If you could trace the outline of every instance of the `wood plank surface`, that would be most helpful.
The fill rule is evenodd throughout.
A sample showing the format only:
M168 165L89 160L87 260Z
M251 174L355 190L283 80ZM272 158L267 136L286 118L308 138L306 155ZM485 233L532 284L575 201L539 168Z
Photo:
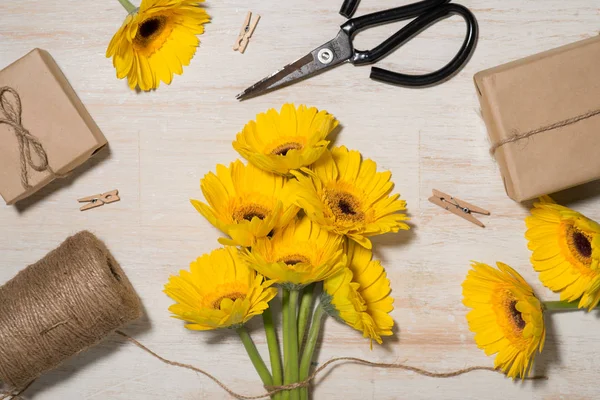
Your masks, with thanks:
M109 41L126 16L117 0L89 1L3 0L0 4L0 68L39 46L52 54L110 142L110 149L67 178L53 183L16 207L0 206L0 284L43 256L71 234L87 228L104 240L125 270L142 299L147 315L124 330L163 356L206 369L238 391L251 395L263 392L259 380L237 338L230 334L189 332L166 311L172 302L161 290L168 277L217 245L218 232L193 209L188 199L201 197L198 180L218 163L228 163L238 156L230 145L236 133L258 113L287 102L317 106L334 114L343 126L336 142L358 150L392 173L397 189L408 202L412 231L375 238L376 253L388 271L396 300L393 315L398 327L397 336L372 350L360 334L330 319L326 322L319 362L335 356L355 356L383 362L399 362L439 371L493 363L476 347L467 326L460 287L472 259L490 263L502 260L522 273L544 300L558 297L543 288L531 266L524 236L527 206L516 204L505 195L497 167L488 152L489 144L472 81L473 74L482 69L599 34L600 4L597 0L460 0L477 15L481 32L478 47L470 63L455 78L442 85L423 90L395 88L369 80L369 67L342 66L332 71L262 97L239 103L234 96L247 86L333 37L344 20L338 13L341 1L222 0L205 3L212 18L194 60L172 84L150 93L135 93L116 77L111 61L104 56ZM352 365L339 366L316 380L315 399L598 399L600 394L596 373L600 365L600 332L597 312L551 316L546 347L534 372L548 375L548 381L516 383L491 372L477 372L452 379L432 379L407 372ZM200 375L165 365L115 335L40 379L26 392L27 399L159 399L180 400L229 398L217 385ZM450 60L463 39L463 20L454 16L430 29L381 63L384 67L411 72L431 71ZM483 230L427 202L432 187L443 190L492 211ZM558 200L600 220L600 184L593 184L557 195ZM230 49L248 9L263 16L244 56ZM81 214L76 198L119 188L122 201ZM389 36L399 25L392 25L367 31L357 37L357 48L369 48ZM358 14L409 3L405 0L363 0ZM266 355L266 343L257 320L252 332L260 351Z

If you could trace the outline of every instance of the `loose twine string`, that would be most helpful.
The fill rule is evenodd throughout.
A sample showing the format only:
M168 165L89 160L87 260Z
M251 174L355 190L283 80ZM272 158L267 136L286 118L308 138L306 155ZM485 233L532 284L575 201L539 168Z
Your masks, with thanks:
M10 87L2 87L0 90L0 111L4 114L4 118L0 118L0 125L5 124L11 126L17 138L19 148L21 172L21 183L24 189L30 189L28 174L28 166L34 170L40 172L48 171L54 177L58 177L49 164L47 154L39 140L23 127L22 122L22 107L20 97L16 90ZM32 159L31 154L32 147L40 162L38 164ZM14 105L9 101L6 93L11 93L14 99Z
M490 154L493 156L498 148L510 143L513 143L520 140L528 138L536 134L564 127L595 116L600 114L600 109L592 110L580 115L570 118L551 124L529 131L523 133L515 132L510 136L493 144L490 148Z
M287 385L277 386L265 386L267 392L263 394L254 396L243 395L234 391L214 376L208 372L192 365L170 360L159 355L142 344L127 334L121 331L115 331L120 335L144 351L166 364L177 367L194 371L203 375L209 378L234 398L245 400L254 400L268 398L275 394L285 390L295 389L309 386L311 382L324 370L331 366L332 364L344 361L351 362L378 368L393 369L399 369L413 372L425 376L435 378L450 378L478 370L502 373L502 371L491 367L481 366L475 366L444 373L438 373L415 367L399 363L379 363L353 357L338 357L330 359L318 368L307 378L303 381ZM523 379L530 380L548 379L544 376L532 376Z

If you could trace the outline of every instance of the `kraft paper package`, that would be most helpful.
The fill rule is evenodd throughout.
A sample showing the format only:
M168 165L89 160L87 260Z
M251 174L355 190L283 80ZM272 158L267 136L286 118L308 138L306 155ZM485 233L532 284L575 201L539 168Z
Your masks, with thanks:
M106 139L49 53L39 49L35 49L28 54L0 71L0 194L8 205L12 204L31 195L58 177L64 176L83 163L107 144Z
M508 196L514 200L520 202L583 184L600 178L600 35L593 38L581 41L477 73L474 78L479 97L482 113L492 146L490 150L497 161Z

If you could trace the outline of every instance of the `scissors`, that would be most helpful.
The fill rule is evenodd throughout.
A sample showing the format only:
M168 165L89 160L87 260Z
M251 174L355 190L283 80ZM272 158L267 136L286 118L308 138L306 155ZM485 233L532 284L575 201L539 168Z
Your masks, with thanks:
M446 80L460 70L469 59L478 38L478 26L475 16L464 6L457 4L448 4L452 0L425 0L419 2L350 19L341 25L341 29L334 39L318 47L303 57L284 67L280 70L251 86L236 96L238 100L254 97L295 82L310 77L346 62L356 65L373 64L385 57L426 29L441 20L453 15L459 15L465 20L467 27L465 39L459 51L449 63L437 71L421 75L410 75L391 71L372 66L370 78L377 81L408 87L420 87L429 86ZM353 39L357 33L373 26L409 19L416 18L372 50L361 51L354 48ZM350 8L355 8L358 0L349 0Z

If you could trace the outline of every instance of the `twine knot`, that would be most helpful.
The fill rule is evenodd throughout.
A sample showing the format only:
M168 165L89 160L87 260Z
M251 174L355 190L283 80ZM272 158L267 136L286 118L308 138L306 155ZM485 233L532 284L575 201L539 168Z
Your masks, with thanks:
M24 189L30 189L28 174L28 166L34 170L40 172L48 171L53 176L57 176L49 165L47 155L40 141L27 130L22 124L22 108L20 96L12 87L2 87L0 90L0 125L5 124L12 127L17 139L19 147L21 171L21 182ZM34 161L31 156L32 150L37 156L38 162ZM13 98L13 104L8 98L7 93L11 94Z
M600 115L600 109L594 109L573 117L531 130L526 132L520 132L516 130L512 131L510 136L497 142L493 143L489 150L491 155L494 156L496 151L499 148L507 144L516 142L525 139L543 132L554 130L563 127Z

